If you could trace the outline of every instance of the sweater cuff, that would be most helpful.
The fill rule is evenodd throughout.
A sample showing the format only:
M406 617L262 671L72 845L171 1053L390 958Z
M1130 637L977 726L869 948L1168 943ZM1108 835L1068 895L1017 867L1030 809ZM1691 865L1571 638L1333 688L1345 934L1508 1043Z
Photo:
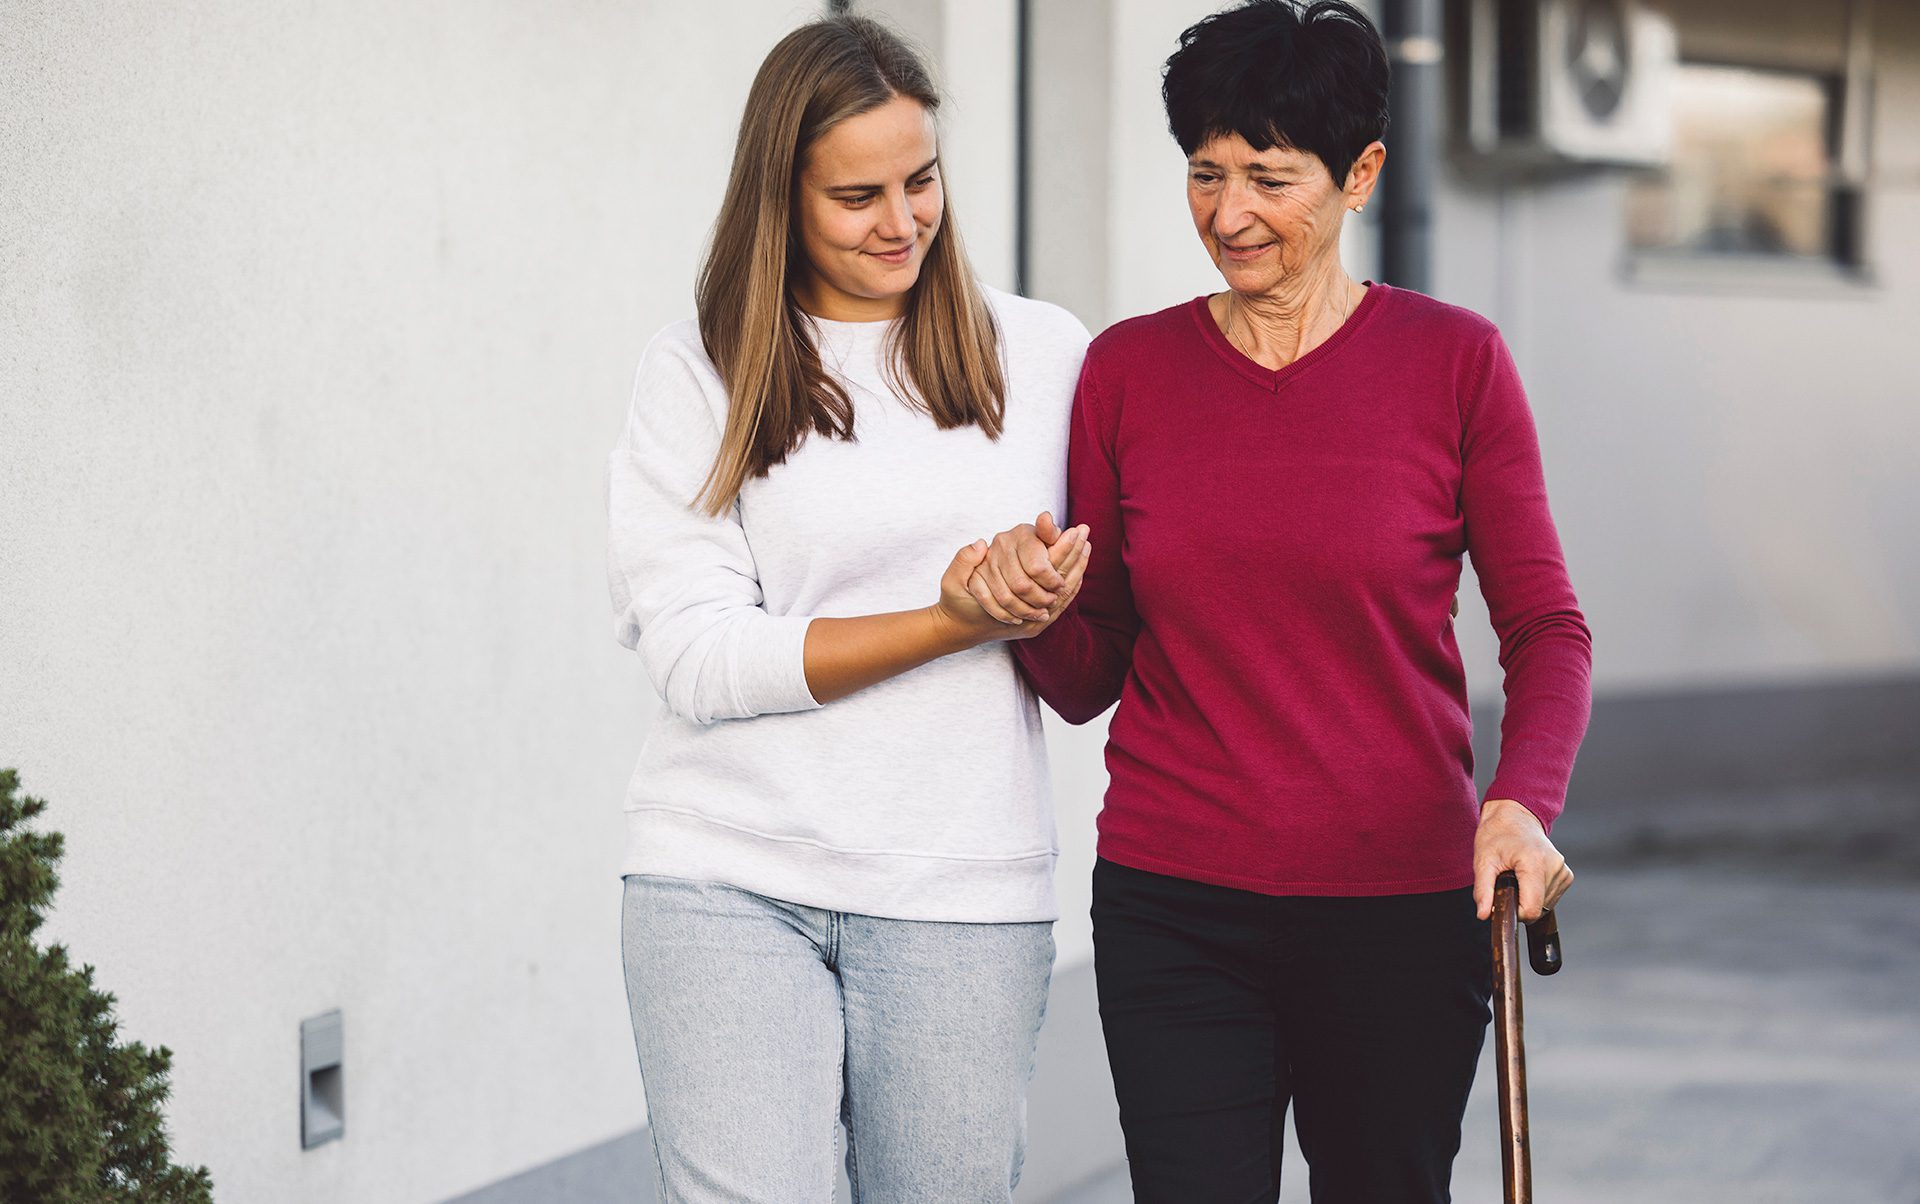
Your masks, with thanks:
M739 674L743 708L747 714L788 713L818 709L822 705L812 695L805 675L805 638L812 620L811 616L769 616L762 622L754 624L749 645L740 649Z

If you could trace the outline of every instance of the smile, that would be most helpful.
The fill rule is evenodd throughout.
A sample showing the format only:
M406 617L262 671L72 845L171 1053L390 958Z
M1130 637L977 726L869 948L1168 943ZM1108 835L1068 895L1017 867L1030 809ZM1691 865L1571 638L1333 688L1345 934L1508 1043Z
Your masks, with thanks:
M1234 262L1245 262L1253 260L1273 247L1273 243L1269 242L1247 247L1238 247L1223 243L1219 244L1221 253L1224 258Z
M914 244L909 245L892 252L869 252L867 253L887 264L896 266L905 264L910 258L914 249Z

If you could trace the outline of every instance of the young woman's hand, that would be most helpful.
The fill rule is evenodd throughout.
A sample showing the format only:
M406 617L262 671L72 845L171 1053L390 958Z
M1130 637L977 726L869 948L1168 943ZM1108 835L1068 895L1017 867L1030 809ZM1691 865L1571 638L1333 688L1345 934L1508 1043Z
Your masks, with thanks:
M941 580L941 599L935 609L945 623L974 643L1030 638L1045 630L1067 608L1080 588L1092 550L1084 526L1059 535L1051 547L1041 548L1048 569L1061 584L1047 593L1051 600L1045 607L1025 607L1026 618L1015 617L1000 606L981 571L991 548L984 539L959 550Z

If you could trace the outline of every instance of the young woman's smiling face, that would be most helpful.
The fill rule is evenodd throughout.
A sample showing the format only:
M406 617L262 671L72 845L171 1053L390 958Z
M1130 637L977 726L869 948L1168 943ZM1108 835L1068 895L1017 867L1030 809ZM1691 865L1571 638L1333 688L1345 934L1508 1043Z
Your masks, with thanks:
M796 223L807 269L794 285L801 308L816 316L840 321L878 321L900 316L941 223L945 202L938 172L936 134L932 113L915 100L896 96L884 105L834 125L813 144L800 171L795 200Z

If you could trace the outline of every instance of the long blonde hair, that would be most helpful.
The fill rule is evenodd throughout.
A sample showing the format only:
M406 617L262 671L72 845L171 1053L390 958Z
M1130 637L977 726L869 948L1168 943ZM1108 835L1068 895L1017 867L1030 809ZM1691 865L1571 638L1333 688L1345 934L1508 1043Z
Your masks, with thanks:
M809 23L788 35L766 56L749 91L723 205L696 288L699 329L706 350L728 391L729 407L721 447L696 503L715 516L733 504L745 483L783 462L810 435L852 440L855 411L845 389L825 372L792 285L807 268L793 213L797 179L810 147L833 126L903 95L936 112L940 97L921 59L901 38L870 18L839 16ZM1003 429L1006 392L997 325L970 268L949 201L888 350L889 371L900 393L946 429L975 424L996 440Z

